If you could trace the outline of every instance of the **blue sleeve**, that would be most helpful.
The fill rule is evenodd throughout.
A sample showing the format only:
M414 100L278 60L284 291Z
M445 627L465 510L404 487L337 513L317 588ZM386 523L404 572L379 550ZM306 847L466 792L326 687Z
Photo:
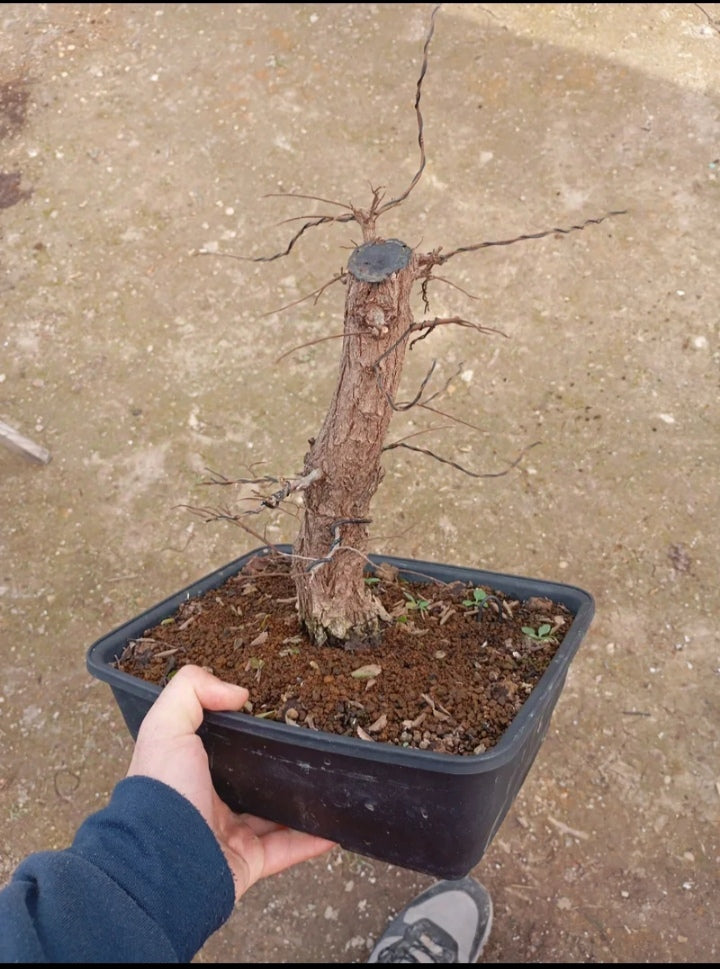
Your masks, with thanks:
M0 962L189 962L209 937L227 920L234 906L234 886L231 872L214 834L194 806L171 787L147 777L135 776L119 782L107 807L85 819L69 849L32 854L19 865L10 882L0 893Z

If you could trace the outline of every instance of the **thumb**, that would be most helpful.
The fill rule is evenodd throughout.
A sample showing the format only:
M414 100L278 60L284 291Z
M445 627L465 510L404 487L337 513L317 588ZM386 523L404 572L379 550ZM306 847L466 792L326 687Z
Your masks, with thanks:
M143 722L141 730L146 726L156 735L175 736L194 733L202 723L204 710L221 711L237 711L243 707L249 696L248 690L237 685L224 682L206 670L196 665L186 665L175 674L153 705Z

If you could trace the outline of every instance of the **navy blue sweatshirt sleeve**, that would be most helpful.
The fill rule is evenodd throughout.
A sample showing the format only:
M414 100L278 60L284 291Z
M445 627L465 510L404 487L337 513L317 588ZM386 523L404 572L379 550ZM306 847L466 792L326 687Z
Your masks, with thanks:
M32 854L19 865L10 882L0 893L0 962L189 962L213 932L227 920L234 906L234 886L231 872L215 836L196 808L173 788L147 777L135 776L119 782L107 807L85 819L69 849Z

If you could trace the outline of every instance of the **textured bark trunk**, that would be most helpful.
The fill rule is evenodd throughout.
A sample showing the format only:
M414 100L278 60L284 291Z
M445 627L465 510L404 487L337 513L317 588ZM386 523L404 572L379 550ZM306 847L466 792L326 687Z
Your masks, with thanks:
M397 391L412 322L410 296L416 268L414 256L404 247L406 265L379 281L370 283L353 275L350 261L345 307L343 348L337 384L326 418L305 459L305 475L318 468L321 476L305 491L305 508L301 528L294 547L294 572L301 621L315 642L349 646L359 642L378 641L381 619L386 617L364 581L368 535L367 524L371 501L382 479L381 455L392 414L391 403ZM377 241L360 248L373 247L370 253L403 245L392 240L387 244Z

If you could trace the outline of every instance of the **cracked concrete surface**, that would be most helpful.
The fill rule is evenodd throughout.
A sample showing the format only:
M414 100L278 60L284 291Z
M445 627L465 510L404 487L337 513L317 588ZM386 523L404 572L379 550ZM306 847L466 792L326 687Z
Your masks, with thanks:
M398 414L396 437L423 429L426 445L481 471L499 471L530 443L542 441L508 476L478 482L401 450L391 452L374 511L375 550L567 581L594 593L597 616L572 668L547 738L520 795L475 874L492 892L496 919L483 962L713 962L720 954L718 913L719 807L718 495L720 106L720 4L468 4L442 6L422 98L428 169L405 205L387 217L383 232L428 250L512 237L624 209L629 213L578 233L458 256L430 292L432 315L460 314L504 331L508 339L443 329L415 347L404 378L409 396L437 357L437 388L457 372L439 406L474 425L449 429L438 414ZM207 499L203 471L293 473L322 418L335 367L343 295L338 285L283 312L273 312L320 287L346 263L354 232L338 225L307 232L286 259L254 264L219 255L265 255L285 247L296 216L328 210L321 202L264 196L291 191L364 205L372 182L401 192L417 168L414 88L431 5L420 4L5 4L0 11L0 81L6 106L0 129L0 419L51 451L52 461L41 467L0 446L0 639L4 664L0 695L0 878L30 851L65 846L84 815L102 805L129 762L130 742L108 689L85 673L85 649L110 628L256 544L231 525L204 525L178 506ZM196 961L362 962L385 923L430 879L339 850L254 887ZM295 522L280 515L266 520L271 540L292 541Z

